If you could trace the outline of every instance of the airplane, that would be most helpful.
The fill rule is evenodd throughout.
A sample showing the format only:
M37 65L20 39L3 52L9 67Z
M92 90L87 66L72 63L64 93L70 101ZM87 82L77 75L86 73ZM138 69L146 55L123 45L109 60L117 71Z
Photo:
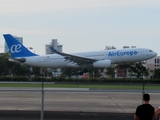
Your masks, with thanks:
M29 50L12 36L11 34L3 34L5 40L8 46L11 53L12 58L9 58L9 61L13 62L22 63L26 65L39 67L50 68L59 68L78 67L85 68L89 67L100 68L107 68L111 66L113 64L118 64L122 63L135 62L147 60L157 56L157 53L149 49L143 48L135 48L115 49L105 50L89 52L76 53L70 54L58 51L55 49L51 47L50 49L54 52L54 54L42 55L43 56L34 53Z

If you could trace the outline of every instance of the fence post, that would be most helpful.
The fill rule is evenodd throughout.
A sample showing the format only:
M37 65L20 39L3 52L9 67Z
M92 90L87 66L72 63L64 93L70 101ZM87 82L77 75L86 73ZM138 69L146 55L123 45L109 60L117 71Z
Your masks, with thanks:
M145 93L144 89L145 87L145 83L143 81L143 86L142 95L142 99L143 97L143 96ZM142 100L142 105L143 103L143 99Z
M42 84L41 97L41 120L44 120L44 83L42 79Z

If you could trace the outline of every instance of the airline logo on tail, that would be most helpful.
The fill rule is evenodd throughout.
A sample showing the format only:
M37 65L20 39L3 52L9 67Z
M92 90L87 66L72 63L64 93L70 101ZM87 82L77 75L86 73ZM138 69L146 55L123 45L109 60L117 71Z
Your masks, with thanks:
M10 49L11 53L17 53L21 52L21 46L22 48L21 44L16 44L18 45L12 45Z

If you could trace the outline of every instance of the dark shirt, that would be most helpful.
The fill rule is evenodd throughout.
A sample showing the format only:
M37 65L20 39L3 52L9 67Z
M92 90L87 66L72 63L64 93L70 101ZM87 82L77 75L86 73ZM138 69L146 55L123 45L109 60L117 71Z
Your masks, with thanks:
M139 118L141 120L152 120L152 119L154 115L154 111L155 111L154 107L149 104L144 104L139 106L138 106L136 110L136 114Z

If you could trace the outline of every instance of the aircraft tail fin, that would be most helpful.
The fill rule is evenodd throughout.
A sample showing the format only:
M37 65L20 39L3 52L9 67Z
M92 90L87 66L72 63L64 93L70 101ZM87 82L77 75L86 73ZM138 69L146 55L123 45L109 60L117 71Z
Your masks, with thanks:
M20 57L27 57L34 56L38 56L38 55L33 53L24 46L15 38L11 35L9 34L3 34L4 37L9 49L11 54L13 58Z

